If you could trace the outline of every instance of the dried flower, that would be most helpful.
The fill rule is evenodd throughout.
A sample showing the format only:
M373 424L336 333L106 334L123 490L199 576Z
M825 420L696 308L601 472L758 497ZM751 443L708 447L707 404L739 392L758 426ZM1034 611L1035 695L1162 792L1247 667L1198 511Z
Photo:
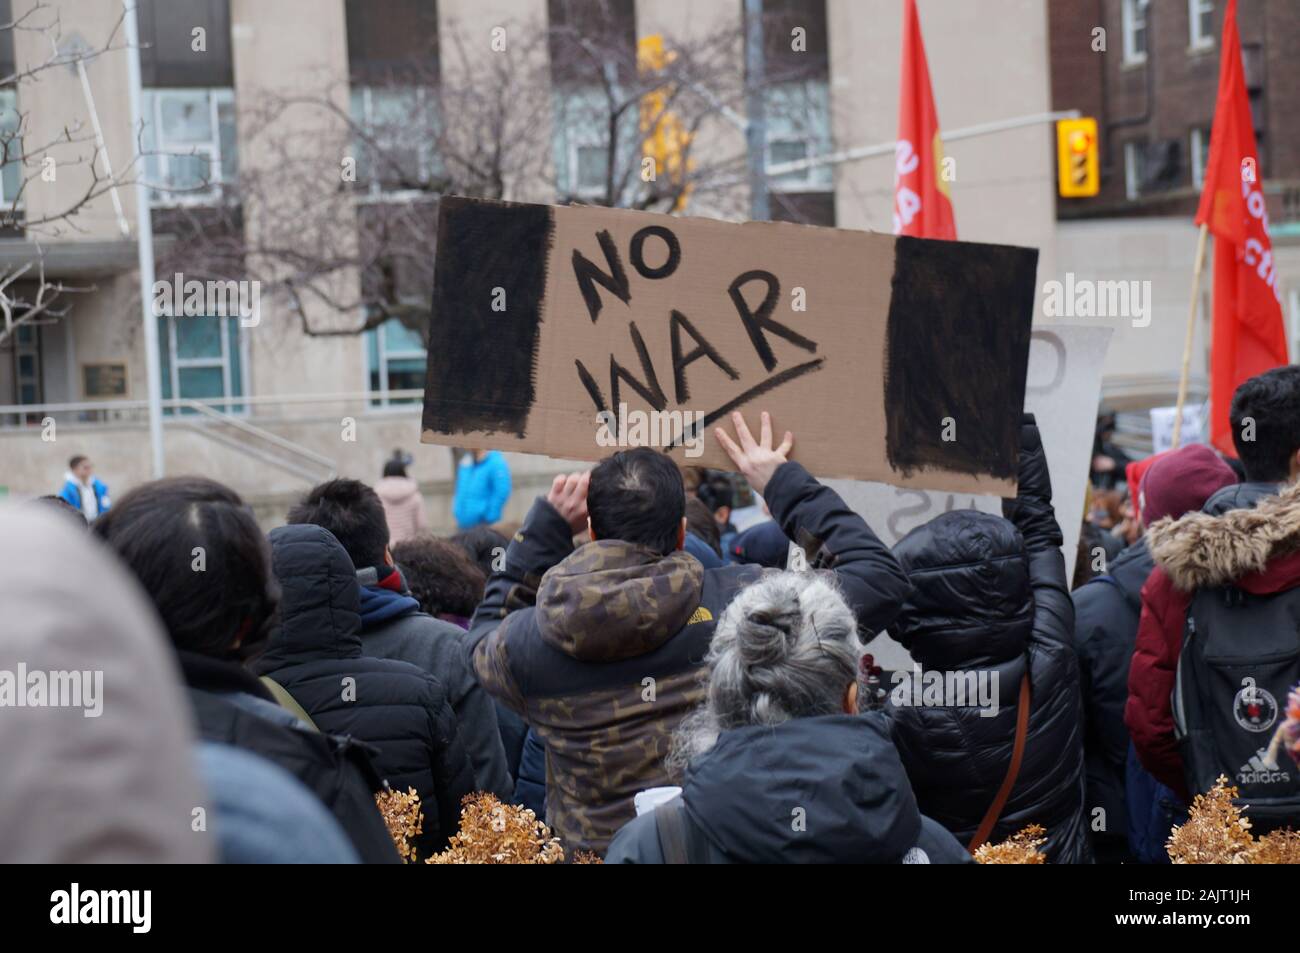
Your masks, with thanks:
M1045 855L1038 850L1046 842L1046 830L1037 824L1031 824L999 844L984 844L977 848L973 856L979 864L1046 864Z
M1250 829L1250 821L1242 815L1241 810L1234 802L1239 793L1238 787L1229 785L1227 776L1220 775L1212 789L1195 797L1186 824L1174 827L1167 842L1167 851L1174 864L1249 864L1254 842Z
M375 795L376 803L397 849L404 863L415 863L417 854L411 841L422 832L423 817L420 799L414 788L409 788L405 794L388 788Z
M438 864L555 864L564 862L564 852L559 841L531 810L519 806L502 804L494 795L478 792L464 797L459 833L451 838L447 850L426 859L425 863Z
M1288 829L1274 831L1264 835L1257 840L1251 851L1249 862L1253 864L1300 864L1300 832Z
M603 859L597 854L593 852L580 850L575 852L571 860L571 864L591 864L598 865L604 863Z

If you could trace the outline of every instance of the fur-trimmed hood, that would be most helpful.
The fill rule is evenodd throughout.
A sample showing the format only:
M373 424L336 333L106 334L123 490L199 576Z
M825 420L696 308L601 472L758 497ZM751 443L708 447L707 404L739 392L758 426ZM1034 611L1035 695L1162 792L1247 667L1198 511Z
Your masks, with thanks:
M1147 531L1148 545L1157 565L1162 567L1178 590L1188 592L1202 587L1222 585L1264 573L1275 560L1300 553L1300 482L1286 487L1276 496L1262 498L1252 509L1235 509L1216 516L1201 512L1187 514L1176 520L1166 518L1151 525Z

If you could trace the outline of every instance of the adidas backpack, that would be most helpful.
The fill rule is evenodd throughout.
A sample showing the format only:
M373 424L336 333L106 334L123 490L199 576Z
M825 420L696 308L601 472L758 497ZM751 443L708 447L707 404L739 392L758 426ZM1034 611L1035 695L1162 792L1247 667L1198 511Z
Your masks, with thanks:
M1180 745L1188 787L1192 794L1206 793L1222 774L1239 789L1239 803L1256 829L1266 830L1289 825L1300 829L1300 768L1282 749L1272 761L1269 757L1270 742L1284 716L1289 689L1300 680L1300 588L1262 596L1228 586L1198 589L1189 607L1172 700L1176 735Z

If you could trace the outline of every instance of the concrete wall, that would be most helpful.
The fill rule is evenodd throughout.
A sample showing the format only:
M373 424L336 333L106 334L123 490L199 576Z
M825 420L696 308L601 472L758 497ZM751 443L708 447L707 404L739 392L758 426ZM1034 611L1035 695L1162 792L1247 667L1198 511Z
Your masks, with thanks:
M23 195L31 233L46 241L70 241L120 238L119 221L109 194L101 194L80 205L88 190L101 191L94 183L90 161L95 151L90 110L76 68L65 65L41 71L29 81L20 83L18 109L25 116L24 148L55 159L55 181L49 183L36 174ZM108 156L118 177L130 171L132 149L124 34L118 29L122 5L100 0L44 0L44 9L36 9L39 0L12 0L13 17L32 26L58 24L61 30L12 29L18 72L37 68L51 59L50 36L59 31L62 52L74 49L97 50L112 44L116 51L88 60L86 68ZM127 223L134 235L134 189L119 190ZM66 223L40 224L46 218L57 217L79 206L74 230ZM24 170L28 177L42 170L35 168Z
M376 411L355 417L354 440L347 439L337 416L258 418L257 425L334 460L338 474L374 484L394 448L403 448L416 459L409 473L421 483L433 528L452 532L451 501L453 474L449 448L418 444L419 413L413 409ZM51 441L38 425L24 430L0 430L0 486L10 497L27 498L54 492L60 487L68 459L75 454L88 455L116 497L150 478L147 431L137 413L120 422L90 425L59 419ZM303 492L324 476L323 470L315 477L297 475L240 452L221 440L236 438L252 452L273 453L273 449L259 439L199 420L169 418L164 425L167 474L198 474L228 484L253 504L265 524L275 525ZM502 521L520 522L537 494L545 494L556 472L588 466L539 456L507 454L515 488Z
M954 0L930 0L918 6L941 131L1050 111L1045 6L1043 0L1001 0L995 5ZM1043 124L944 143L945 154L956 159L956 180L950 183L959 239L1012 244L1039 248L1039 285L1055 272L1055 178L1053 126ZM902 4L892 0L827 0L830 53L832 122L837 149L892 142L897 136L902 21ZM892 231L894 156L890 154L839 165L836 170L836 221L842 227Z
M264 128L267 113L281 97L329 98L345 114L348 108L346 28L343 3L320 3L313 0L278 0L274 5L253 0L231 0L232 38L241 174L259 177L244 208L249 247L282 247L297 242L319 254L347 257L357 245L356 226L351 204L340 199L342 159L351 151L344 124L325 110L311 105L277 109L272 129ZM249 343L251 371L246 391L259 395L363 390L365 386L364 340L360 336L308 337L294 305L285 296L263 297L261 323L244 331ZM359 324L361 314L342 313L312 297L303 302L309 328L326 331ZM353 268L338 272L329 293L336 302L357 301L360 277ZM299 219L297 207L330 208L328 217L311 212ZM282 150L292 147L293 164L286 168ZM305 231L294 234L293 225L304 221Z

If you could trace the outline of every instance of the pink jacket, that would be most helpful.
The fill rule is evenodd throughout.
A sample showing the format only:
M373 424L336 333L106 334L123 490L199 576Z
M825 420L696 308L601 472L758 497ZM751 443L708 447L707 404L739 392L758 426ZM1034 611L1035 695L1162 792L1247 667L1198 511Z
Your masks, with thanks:
M381 478L374 487L383 505L390 535L390 546L418 535L427 526L424 503L416 482L408 477L389 476Z

